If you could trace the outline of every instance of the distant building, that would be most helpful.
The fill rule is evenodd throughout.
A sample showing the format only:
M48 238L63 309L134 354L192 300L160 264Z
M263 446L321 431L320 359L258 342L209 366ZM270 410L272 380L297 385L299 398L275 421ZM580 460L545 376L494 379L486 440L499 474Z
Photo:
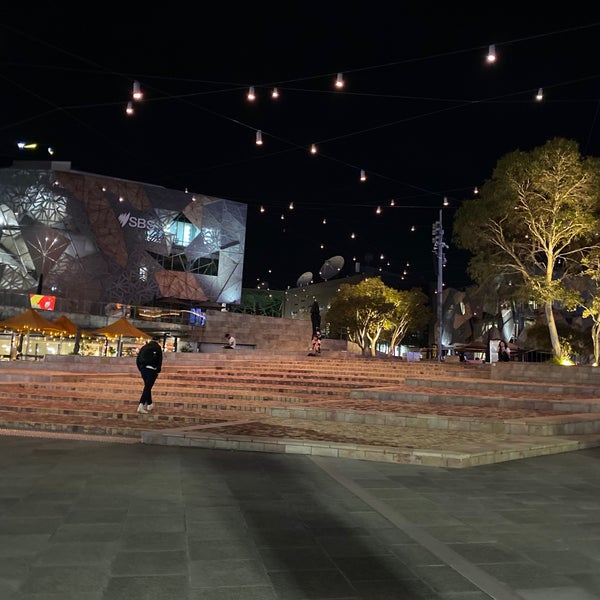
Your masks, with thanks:
M43 293L78 301L143 305L169 300L213 304L238 304L241 300L247 209L245 204L214 197L163 188L159 186L73 171L70 162L15 161L11 167L0 169L0 292Z

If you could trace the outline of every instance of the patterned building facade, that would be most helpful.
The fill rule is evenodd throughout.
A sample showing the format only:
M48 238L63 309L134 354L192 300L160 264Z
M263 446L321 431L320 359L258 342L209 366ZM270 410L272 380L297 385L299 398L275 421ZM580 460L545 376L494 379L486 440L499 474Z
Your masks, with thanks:
M69 162L44 162L16 161L11 167L0 169L0 291L31 293L40 292L78 301L142 305L171 300L210 304L239 304L241 300L247 212L245 204L209 196L167 189L159 186L106 177L72 170Z

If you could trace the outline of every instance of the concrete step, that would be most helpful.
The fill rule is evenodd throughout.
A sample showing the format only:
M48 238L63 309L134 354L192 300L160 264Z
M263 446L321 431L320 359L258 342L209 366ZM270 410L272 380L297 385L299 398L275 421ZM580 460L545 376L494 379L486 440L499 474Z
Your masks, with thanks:
M506 371L487 364L469 368L459 364L413 363L384 359L285 360L276 356L268 359L196 359L188 365L168 356L154 389L155 411L145 416L135 412L142 385L133 361L76 363L72 371L68 362L47 370L37 364L30 369L0 366L0 428L137 438L145 443L297 453L422 464L431 466L462 467L572 450L600 445L600 402L591 372L582 377L568 368L542 385L535 376L531 382L499 376Z

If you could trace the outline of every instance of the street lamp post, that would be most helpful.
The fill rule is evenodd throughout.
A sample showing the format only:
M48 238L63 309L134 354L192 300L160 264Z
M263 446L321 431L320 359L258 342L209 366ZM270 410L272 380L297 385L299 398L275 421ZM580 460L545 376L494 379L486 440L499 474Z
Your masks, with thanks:
M439 211L439 220L434 224L432 229L433 235L433 248L437 255L437 313L438 335L438 362L443 360L442 346L443 328L443 277L444 255L444 249L446 246L443 240L444 234L442 220L442 208Z

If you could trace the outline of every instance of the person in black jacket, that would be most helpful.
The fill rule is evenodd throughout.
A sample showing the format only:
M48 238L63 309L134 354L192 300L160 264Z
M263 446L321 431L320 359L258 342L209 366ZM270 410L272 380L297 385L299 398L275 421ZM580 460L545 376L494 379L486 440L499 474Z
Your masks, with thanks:
M139 413L146 414L153 409L152 394L151 394L153 386L161 370L163 354L162 349L156 337L140 349L136 358L136 364L144 382L144 386L137 411Z

